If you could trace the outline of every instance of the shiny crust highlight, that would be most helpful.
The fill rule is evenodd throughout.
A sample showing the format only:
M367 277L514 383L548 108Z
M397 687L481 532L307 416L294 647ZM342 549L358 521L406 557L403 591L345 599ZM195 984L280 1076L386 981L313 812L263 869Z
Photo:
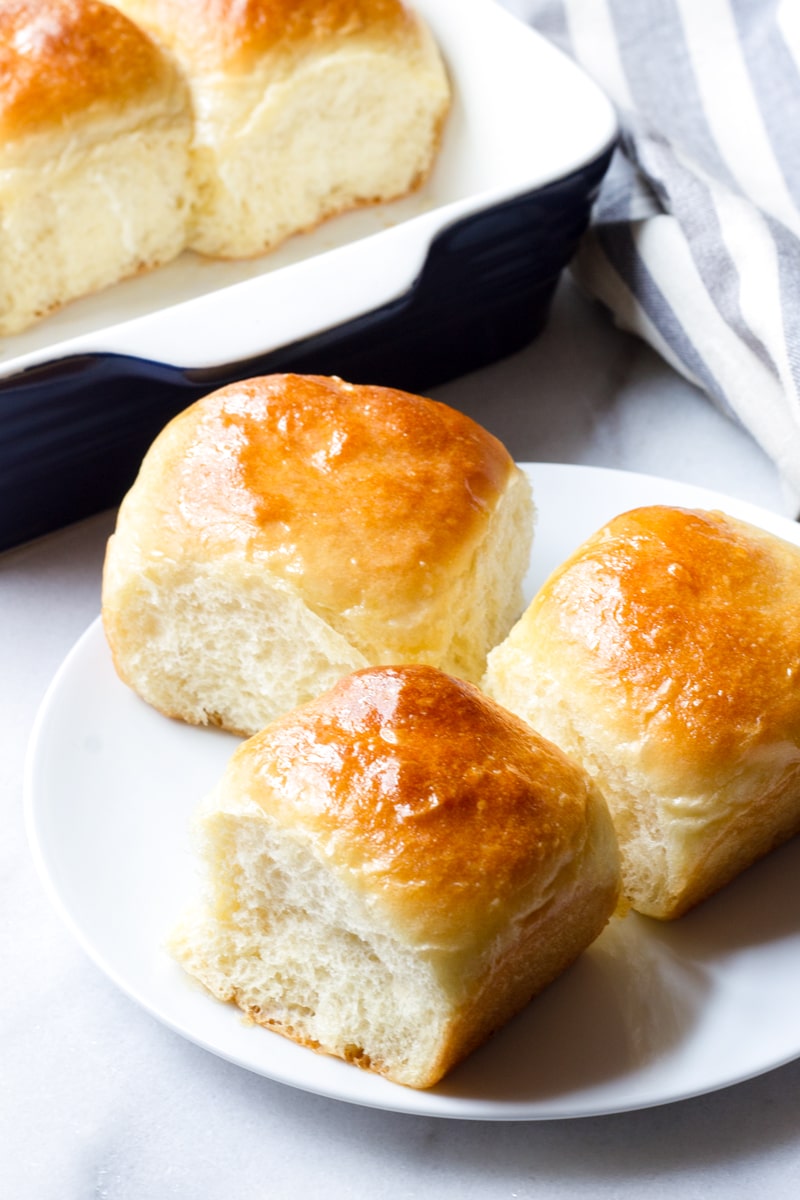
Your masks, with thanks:
M151 95L175 89L176 100L183 100L173 72L148 35L112 6L92 0L50 0L45 4L32 0L8 0L0 6L0 131L9 140L39 131L63 129L64 122L93 118L105 111L114 116L124 115L127 105L141 103Z
M800 830L800 549L720 512L654 506L619 515L590 538L548 579L507 640L491 654L485 684L491 695L527 719L590 769L609 802L622 846L626 889L635 907L657 917L677 917L735 877L742 869Z

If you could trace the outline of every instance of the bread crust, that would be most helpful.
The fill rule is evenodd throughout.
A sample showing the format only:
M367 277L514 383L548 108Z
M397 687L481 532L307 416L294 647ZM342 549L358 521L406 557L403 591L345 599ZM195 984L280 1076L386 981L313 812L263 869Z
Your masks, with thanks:
M344 678L325 696L275 722L234 754L228 786L247 794L278 824L310 836L332 870L346 874L349 886L369 892L377 903L391 911L394 933L416 946L472 953L523 911L538 909L550 898L554 884L563 885L583 856L595 788L580 767L472 686L425 665L365 669Z
M490 658L486 684L492 695L516 710L591 768L612 807L627 862L627 885L635 906L656 916L679 916L800 826L800 549L720 512L654 506L619 515L590 538L549 578L507 640Z
M196 723L214 723L237 732L254 733L275 716L320 693L343 675L374 663L426 662L477 682L483 672L487 651L503 637L523 607L522 588L533 532L533 508L528 480L496 438L465 415L441 403L390 388L348 384L335 377L275 375L237 383L205 397L172 421L155 441L121 507L105 560L102 607L107 638L120 676L158 709Z
M409 37L416 29L416 19L401 0L122 0L121 7L135 19L143 23L189 67L201 70L248 71L256 60L275 51L288 56L299 49L304 53L364 36L374 40L397 41Z
M437 579L470 555L515 466L507 450L494 436L460 412L438 402L391 388L347 383L335 377L284 374L254 378L222 388L190 406L170 423L149 451L128 506L138 508L137 537L141 547L202 562L237 554L261 563L296 586L319 614L355 609L394 613L436 590Z
M607 807L586 772L475 687L428 666L371 668L348 676L320 698L280 719L238 748L203 815L210 871L207 918L175 946L178 957L218 998L236 1002L252 1019L298 1042L414 1087L429 1087L555 978L599 935L614 911L620 888L618 851ZM311 971L294 982L297 937L305 938L304 960L323 959L321 978ZM395 1033L415 1005L431 1019L408 1024L399 1041ZM343 960L331 968L327 948L340 938ZM349 998L336 1022L325 1018L340 996Z
M114 121L128 124L140 117L142 105L152 106L174 96L176 112L185 102L185 93L174 69L148 35L114 7L94 0L8 0L0 5L0 136L6 142L48 132L61 137L74 126Z

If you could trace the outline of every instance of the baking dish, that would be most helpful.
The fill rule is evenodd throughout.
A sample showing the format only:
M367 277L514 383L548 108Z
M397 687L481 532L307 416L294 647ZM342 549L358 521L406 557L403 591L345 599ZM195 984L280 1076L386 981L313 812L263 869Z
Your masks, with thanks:
M72 304L25 333L0 340L0 550L119 502L151 440L173 414L204 393L239 378L275 370L310 371L422 391L514 352L536 336L545 322L558 276L571 257L613 150L617 127L610 101L575 65L538 34L491 0L415 0L444 50L455 98L435 170L423 189L405 200L343 215L256 261L210 262L188 252L173 263Z

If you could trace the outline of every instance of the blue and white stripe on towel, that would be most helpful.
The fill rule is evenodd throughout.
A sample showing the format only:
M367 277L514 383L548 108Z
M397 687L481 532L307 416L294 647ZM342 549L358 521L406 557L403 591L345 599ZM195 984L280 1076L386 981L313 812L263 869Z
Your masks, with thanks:
M602 85L617 107L623 136L574 267L579 280L612 310L619 325L644 337L676 368L749 430L778 467L790 494L800 498L800 0L507 0L507 6L567 51Z

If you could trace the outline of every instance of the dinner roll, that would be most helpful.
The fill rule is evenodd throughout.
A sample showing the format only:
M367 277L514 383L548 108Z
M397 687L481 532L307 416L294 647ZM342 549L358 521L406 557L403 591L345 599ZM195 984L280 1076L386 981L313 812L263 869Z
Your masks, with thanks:
M520 721L468 685L428 666L370 668L341 680L328 694L277 721L238 748L199 820L206 899L184 921L170 944L183 966L221 1000L236 1002L253 1020L296 1041L413 1087L429 1087L556 977L598 936L615 908L619 890L618 851L606 805L586 773Z
M190 246L207 255L227 257L255 256L332 215L362 204L399 198L418 186L431 170L450 100L449 83L439 51L426 25L399 0L116 0L119 6L147 28L178 58L190 84L195 117L193 168L196 195Z
M274 375L233 384L205 397L174 419L157 438L121 508L105 561L102 616L118 674L150 704L172 716L251 735L281 713L318 694L351 670L381 663L423 661L477 682L483 672L487 651L506 634L523 607L521 587L532 539L532 503L528 481L499 441L465 415L435 401L384 387L356 386L328 377Z
M550 577L510 635L491 655L484 685L490 693L587 767L608 801L621 844L625 890L636 910L662 919L679 916L800 828L800 549L723 513L654 506L619 515L588 540Z
M175 68L147 35L113 8L93 0L3 0L0 11L0 335L17 332L68 301L175 257L183 248L188 207L188 158L191 128L188 94Z

